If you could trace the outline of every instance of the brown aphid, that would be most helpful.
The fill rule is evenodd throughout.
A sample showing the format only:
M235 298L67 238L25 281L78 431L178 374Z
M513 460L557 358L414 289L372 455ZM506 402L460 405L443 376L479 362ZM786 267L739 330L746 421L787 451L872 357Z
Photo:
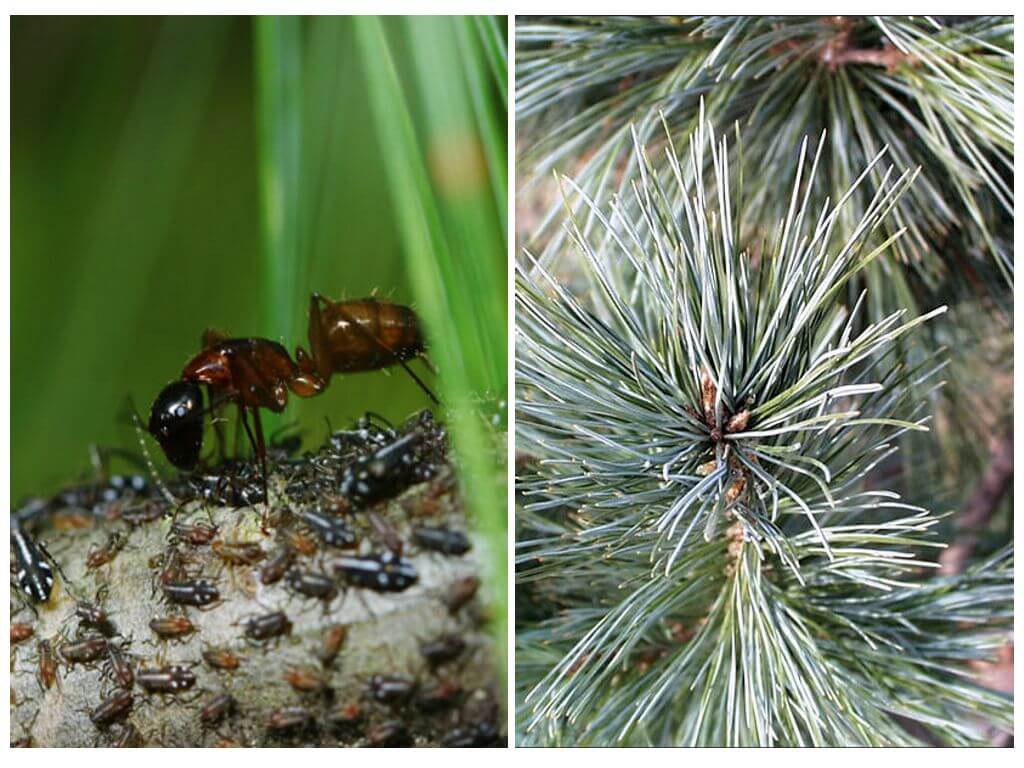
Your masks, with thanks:
M123 509L121 515L121 519L130 525L135 526L153 522L161 517L164 512L163 506L159 503L147 500L140 504L136 504Z
M187 616L167 616L152 619L149 624L152 630L161 638L170 639L182 638L198 630Z
M367 514L367 518L376 536L387 549L397 554L402 554L404 546L402 539L394 527L388 523L385 519L375 512L369 511Z
M23 623L12 623L10 626L10 645L16 645L28 639L33 636L34 630L31 625Z
M328 721L332 727L341 730L350 730L359 726L363 721L365 717L362 707L358 702L352 702L342 705L331 712L328 716Z
M124 727L116 740L112 746L116 748L136 748L144 745L141 740L141 736L136 729L133 724L129 722Z
M295 557L295 552L287 546L279 549L260 569L260 580L262 584L266 585L275 583L281 580L294 561Z
M135 699L130 692L121 690L104 700L90 713L90 719L95 726L102 729L115 722L124 718L131 710Z
M312 556L316 554L318 548L315 540L298 531L293 530L285 533L285 542L290 549L299 554L306 556Z
M42 687L49 690L58 678L58 662L50 640L39 640L38 647L38 664L37 677Z
M304 693L324 693L328 688L327 681L323 674L318 670L310 667L293 667L284 674L283 679L287 682L297 691Z
M202 651L203 658L209 666L219 670L232 671L238 669L241 664L241 659L229 649L223 648L207 648Z
M236 709L236 700L229 694L223 693L214 696L209 699L200 710L199 715L200 721L205 725L212 725L217 723L225 717L231 714Z
M159 584L163 586L175 582L187 580L189 575L185 567L185 558L176 547L172 546L163 554L150 559L150 567L161 567L158 577Z
M108 641L104 636L93 635L74 642L62 643L59 647L60 654L69 665L73 665L77 663L88 663L98 659L108 651Z
M457 705L462 695L463 690L461 686L455 679L443 678L427 685L420 689L415 699L415 706L422 711L429 713L436 712L451 708Z
M107 647L110 665L110 670L119 687L126 689L130 689L134 683L134 669L130 658L124 653L122 649L113 643L109 643Z
M258 542L230 542L222 540L217 540L212 542L211 546L214 552L225 562L231 565L252 565L260 561L265 557L265 553Z
M92 527L94 520L91 516L80 510L63 510L55 513L52 518L52 524L55 529L59 531L65 531L80 530Z
M218 531L218 527L214 525L199 522L197 523L174 523L171 528L172 534L184 541L194 546L201 546L210 543Z
M97 547L94 545L90 549L86 559L86 567L91 570L111 562L124 547L127 541L127 536L120 532L115 531L109 535L107 542L101 546Z
M82 624L93 628L108 636L113 634L115 630L105 610L99 605L95 603L87 601L81 601L76 604L75 614Z
M366 734L368 746L375 747L403 747L410 746L413 741L408 731L402 722L394 720L375 724L368 728Z
M305 729L312 725L314 717L303 707L295 706L281 708L271 712L266 721L267 730L277 733L283 733Z
M470 601L471 601L476 594L480 585L480 580L475 576L467 576L456 580L452 584L444 601L450 613L455 614Z
M314 652L316 656L324 666L330 666L336 658L346 639L348 630L347 626L342 624L336 624L327 628L323 634L319 646Z
M220 739L212 745L216 748L239 748L242 746L238 742L231 739Z
M421 654L432 669L459 657L466 650L466 643L460 636L452 634L446 634L433 641L423 643L419 646Z

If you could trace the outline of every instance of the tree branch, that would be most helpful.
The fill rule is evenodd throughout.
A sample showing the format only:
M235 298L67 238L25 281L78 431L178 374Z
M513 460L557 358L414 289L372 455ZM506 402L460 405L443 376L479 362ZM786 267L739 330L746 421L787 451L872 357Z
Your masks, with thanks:
M958 523L959 532L955 541L940 557L941 573L948 575L960 573L976 548L981 530L988 524L1009 487L1013 476L1013 434L1012 429L994 441L990 448L990 463L980 482L962 510Z

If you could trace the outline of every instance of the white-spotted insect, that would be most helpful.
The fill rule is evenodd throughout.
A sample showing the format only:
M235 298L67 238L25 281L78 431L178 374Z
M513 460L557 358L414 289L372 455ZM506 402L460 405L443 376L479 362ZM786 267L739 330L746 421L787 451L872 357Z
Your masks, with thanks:
M11 542L16 570L16 576L19 588L35 603L43 603L49 599L54 581L53 568L51 564L59 566L42 543L34 540L16 520L12 520Z

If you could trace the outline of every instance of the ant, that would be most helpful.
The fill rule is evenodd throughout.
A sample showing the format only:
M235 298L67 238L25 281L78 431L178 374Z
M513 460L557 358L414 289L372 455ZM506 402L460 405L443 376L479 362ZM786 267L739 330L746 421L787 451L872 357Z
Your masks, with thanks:
M436 404L438 400L406 363L416 358L425 358L425 344L416 315L410 308L372 298L336 302L313 293L310 300L308 336L311 353L298 346L294 362L282 344L265 338L230 338L210 328L203 335L203 350L185 364L181 378L168 384L152 403L148 430L156 438L169 461L180 470L191 470L197 465L202 445L205 409L201 385L206 385L210 398L209 412L231 401L238 406L240 419L262 470L264 502L267 488L266 448L260 416L261 407L280 414L286 406L289 390L298 397L313 397L324 391L333 374L376 370L400 364ZM253 425L251 429L248 416L251 411Z

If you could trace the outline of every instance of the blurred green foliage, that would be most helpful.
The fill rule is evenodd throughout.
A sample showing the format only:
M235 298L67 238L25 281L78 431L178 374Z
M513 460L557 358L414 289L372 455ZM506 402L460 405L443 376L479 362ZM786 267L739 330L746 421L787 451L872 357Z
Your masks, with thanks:
M155 394L197 350L203 328L217 326L235 335L267 335L290 348L306 342L306 306L312 289L338 299L371 294L418 307L412 272L403 256L379 131L372 118L366 77L352 18L270 20L222 17L24 18L12 19L12 366L12 500L43 493L88 474L88 444L136 448L122 407L129 394L144 415ZM300 422L308 443L323 438L325 417L341 426L370 409L397 421L430 404L409 377L396 371L336 377L323 397L292 400L279 423ZM460 64L456 49L429 44L431 33L449 40L453 32L436 22L388 19L397 66L417 126L442 106L417 78L423 55L436 63L435 76ZM498 295L476 298L502 320L501 333L483 323L493 389L471 393L482 404L505 397L505 237L488 216L483 233L467 233L473 259L485 260L502 275ZM496 189L505 188L485 174L480 204L499 211ZM267 224L266 211L283 216L287 231L280 237ZM429 328L435 348L451 329L434 324ZM455 121L451 138L464 141L465 126Z

